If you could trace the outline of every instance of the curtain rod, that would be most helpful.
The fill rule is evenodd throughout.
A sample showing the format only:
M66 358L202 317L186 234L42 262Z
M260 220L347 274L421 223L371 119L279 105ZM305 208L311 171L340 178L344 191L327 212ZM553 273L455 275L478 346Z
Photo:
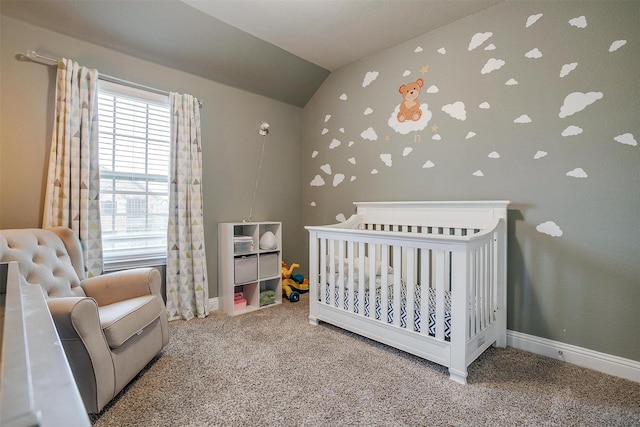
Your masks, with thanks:
M102 73L98 73L98 78L110 82L148 91L162 95L169 96L170 92L136 83ZM18 59L27 60L45 65L58 65L59 60L42 55L33 50L29 50L25 54L17 55ZM199 108L203 108L203 104L201 100L197 98Z

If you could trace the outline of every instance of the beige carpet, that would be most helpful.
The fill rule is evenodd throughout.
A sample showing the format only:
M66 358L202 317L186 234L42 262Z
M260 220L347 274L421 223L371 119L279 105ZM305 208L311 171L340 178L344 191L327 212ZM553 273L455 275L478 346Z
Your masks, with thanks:
M201 320L170 322L170 343L163 353L99 414L92 416L94 426L477 426L640 426L640 384L511 348L488 350L470 366L468 385L464 386L449 380L445 368L324 324L313 326L307 322L308 300L305 294L302 300L235 317L216 312Z

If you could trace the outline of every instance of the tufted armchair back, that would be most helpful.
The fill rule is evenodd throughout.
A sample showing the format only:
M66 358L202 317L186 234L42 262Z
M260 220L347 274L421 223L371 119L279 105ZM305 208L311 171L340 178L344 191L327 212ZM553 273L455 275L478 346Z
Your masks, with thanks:
M84 291L80 284L85 277L82 250L79 242L70 229L62 227L47 229L17 229L0 231L0 262L18 261L21 275L29 284L40 284L49 298L72 297L82 297L86 296Z

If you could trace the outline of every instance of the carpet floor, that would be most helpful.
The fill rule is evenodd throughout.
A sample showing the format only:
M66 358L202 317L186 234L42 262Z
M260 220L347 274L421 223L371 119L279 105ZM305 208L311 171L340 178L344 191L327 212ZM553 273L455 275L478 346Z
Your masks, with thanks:
M234 317L215 311L205 319L170 322L170 344L102 412L91 416L94 427L119 426L505 426L640 426L640 384L509 347L504 349L490 348L469 367L468 385L461 385L449 380L446 368L325 324L314 326L308 323L308 294L297 303L285 301L281 305Z

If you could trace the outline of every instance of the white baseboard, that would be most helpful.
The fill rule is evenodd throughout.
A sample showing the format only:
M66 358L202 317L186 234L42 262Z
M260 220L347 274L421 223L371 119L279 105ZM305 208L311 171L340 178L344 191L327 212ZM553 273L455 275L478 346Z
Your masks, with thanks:
M207 302L208 312L209 310L209 312L218 310L219 308L218 298L216 297L214 298L209 298Z
M514 331L507 330L507 345L516 348L563 361L611 375L616 376L640 383L640 362L583 348L576 346Z

